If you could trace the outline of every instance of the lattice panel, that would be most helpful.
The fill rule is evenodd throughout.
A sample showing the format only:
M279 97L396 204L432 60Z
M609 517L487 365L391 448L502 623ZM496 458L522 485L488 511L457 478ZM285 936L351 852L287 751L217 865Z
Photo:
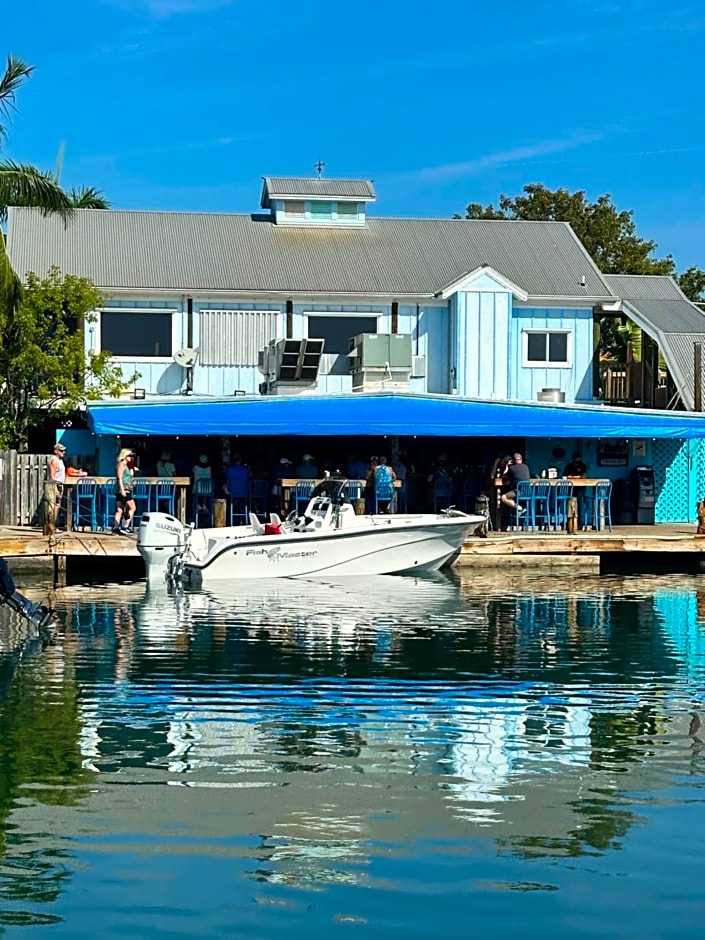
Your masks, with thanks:
M659 439L652 442L652 461L655 477L656 499L656 522L686 522L695 519L695 500L691 499L689 482L690 472L688 456L688 442L668 439Z
M695 492L691 501L696 505L698 501L705 499L705 440L701 440L691 441L691 452L694 456L695 475Z

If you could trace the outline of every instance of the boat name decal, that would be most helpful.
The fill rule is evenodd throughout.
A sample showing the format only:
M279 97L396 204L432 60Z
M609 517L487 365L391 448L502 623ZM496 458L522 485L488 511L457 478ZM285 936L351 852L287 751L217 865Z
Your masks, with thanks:
M266 549L262 548L258 549L253 548L246 551L246 556L266 556L269 561L278 561L282 559L287 559L310 558L318 555L318 551L314 550L302 551L283 551L279 545L270 549Z

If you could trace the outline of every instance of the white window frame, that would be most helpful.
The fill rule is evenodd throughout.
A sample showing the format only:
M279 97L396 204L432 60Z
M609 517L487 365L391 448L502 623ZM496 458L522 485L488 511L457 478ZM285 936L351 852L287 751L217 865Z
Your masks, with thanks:
M127 320L131 314L171 314L172 341L172 355L155 357L141 356L129 356L111 355L111 359L117 362L154 363L160 364L173 362L173 353L180 348L179 341L179 335L178 310L173 308L129 307L118 307L104 306L95 311L97 318L95 322L86 324L86 329L88 333L89 347L93 352L98 353L102 351L102 329L101 314L106 313L120 313L125 315L127 327ZM91 326L94 331L91 339Z
M572 357L573 347L571 340L573 329L553 328L545 327L547 328L524 328L522 331L522 366L526 368L557 369L572 368L573 356ZM568 337L566 353L567 357L566 361L551 361L547 359L542 361L528 360L528 340L530 334L541 334L547 337L550 334L564 334ZM546 344L546 352L548 355L548 338Z
M345 318L358 317L366 317L374 321L375 327L374 331L370 330L369 332L379 332L379 320L384 315L378 312L366 311L323 311L308 310L303 311L304 323L304 338L309 338L309 317L341 317ZM330 353L328 354L334 357L344 355L344 353ZM326 354L325 346L322 353Z

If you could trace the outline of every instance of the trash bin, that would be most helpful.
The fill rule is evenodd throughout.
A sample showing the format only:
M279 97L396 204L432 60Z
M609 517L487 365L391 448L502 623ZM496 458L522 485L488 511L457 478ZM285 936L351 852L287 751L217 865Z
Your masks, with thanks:
M636 524L655 525L655 483L653 467L649 466L638 466L631 471L631 482L632 496L635 508Z

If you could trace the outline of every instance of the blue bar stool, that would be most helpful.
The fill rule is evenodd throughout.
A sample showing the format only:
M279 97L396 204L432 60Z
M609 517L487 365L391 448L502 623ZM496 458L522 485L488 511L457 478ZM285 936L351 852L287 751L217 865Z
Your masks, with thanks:
M516 506L513 512L514 518L514 524L517 530L521 529L528 530L530 523L533 529L532 511L533 487L531 481L519 481L516 486L515 497Z
M394 497L395 493L393 483L385 481L377 481L375 487L375 514L384 513L394 513Z
M266 515L268 506L269 488L268 480L261 478L250 479L248 493L250 506L253 511L258 514Z
M75 530L88 524L92 532L97 530L97 484L94 478L82 478L77 480L73 492L73 525Z
M573 494L573 483L567 480L558 480L552 487L551 513L554 530L557 531L559 527L562 529L566 527L567 513L567 503Z
M213 514L214 492L215 487L213 479L208 478L200 478L194 482L192 493L192 512L194 524L197 528L202 525L203 517L212 527L213 521Z
M132 496L136 507L132 525L138 526L141 520L142 515L150 509L152 489L150 482L144 479L134 478L132 485Z
M297 482L293 491L292 510L296 511L297 515L303 514L311 498L314 487L314 482L307 480Z
M451 502L452 494L452 480L447 477L442 477L433 481L433 489L432 494L434 511L438 512L439 508L447 508Z
M595 531L602 530L606 524L610 532L612 531L611 508L611 501L612 483L608 480L598 480L595 486L594 493L586 497L585 504L585 513L586 525L591 523Z
M100 486L99 501L99 509L102 529L107 531L111 530L114 524L114 518L116 510L116 492L117 482L115 478L110 478Z
M531 482L531 505L530 509L531 517L531 526L533 531L547 529L550 524L550 511L552 486L547 480L537 480Z
M170 479L166 478L160 479L154 485L154 507L156 511L164 511L175 516L176 488L176 484Z

